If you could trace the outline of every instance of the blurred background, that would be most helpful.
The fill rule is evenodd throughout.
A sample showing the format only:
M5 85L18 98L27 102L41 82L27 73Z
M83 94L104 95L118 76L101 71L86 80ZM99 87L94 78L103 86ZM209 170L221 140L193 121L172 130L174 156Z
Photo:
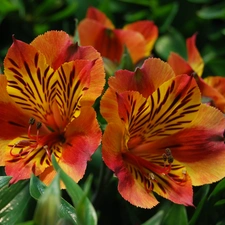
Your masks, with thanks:
M12 35L21 40L26 42L30 42L38 35L43 33L48 30L64 30L73 36L75 29L75 19L79 21L85 17L88 6L92 6L96 7L105 13L113 22L118 28L128 23L144 19L153 20L159 29L159 36L153 52L155 56L166 60L170 51L174 51L184 56L186 55L185 39L197 32L197 46L206 64L204 72L204 76L211 75L225 75L224 62L225 50L224 46L225 40L225 2L221 0L183 0L181 1L169 0L78 0L1 0L0 11L0 63L2 63L7 50L12 42Z

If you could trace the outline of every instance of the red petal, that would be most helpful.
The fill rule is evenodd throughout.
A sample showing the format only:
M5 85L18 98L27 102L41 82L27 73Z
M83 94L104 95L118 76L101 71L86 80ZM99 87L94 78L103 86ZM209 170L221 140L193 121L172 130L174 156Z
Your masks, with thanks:
M73 121L68 127L65 134L66 141L63 147L62 158L60 159L59 164L66 173L70 176L77 182L83 177L87 165L87 161L89 161L91 156L97 149L100 143L101 139L101 131L98 124L95 111L90 107L82 107L80 116Z
M173 53L170 53L168 60L169 65L171 66L174 71L176 75L184 74L188 74L191 75L193 71L193 70L189 64L180 56L178 54L171 52Z
M196 38L197 34L194 34L192 37L188 38L186 42L187 48L188 58L188 62L192 68L198 75L199 76L201 76L203 71L204 65L203 59L202 58L197 48L195 42L196 44Z
M103 25L107 28L114 29L114 25L112 24L111 20L109 20L105 14L97 9L93 7L89 7L87 12L87 16L86 17L90 19L94 20Z
M146 60L145 61L141 68L136 69L135 73L130 71L124 70L120 70L116 72L115 77L111 77L109 80L109 84L111 88L112 88L117 92L130 91L128 90L138 91L145 97L147 97L153 93L158 87L166 81L175 76L174 72L168 64L159 59L154 58L150 58Z

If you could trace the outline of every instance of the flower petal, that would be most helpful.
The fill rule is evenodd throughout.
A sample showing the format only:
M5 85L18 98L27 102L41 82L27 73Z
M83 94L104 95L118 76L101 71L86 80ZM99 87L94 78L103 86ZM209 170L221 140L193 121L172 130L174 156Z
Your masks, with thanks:
M102 153L103 159L107 166L113 171L114 171L119 180L118 189L123 198L130 202L132 204L140 207L147 208L151 208L159 203L152 194L147 193L145 189L137 182L136 182L131 174L123 162L121 151L123 148L123 140L124 131L121 124L113 123L109 123L107 126L103 136L102 147Z
M195 80L187 75L181 75L162 84L148 99L143 97L137 92L124 92L117 95L119 113L121 120L125 122L130 136L129 144L129 148L132 148L136 146L137 142L151 142L173 134L183 129L189 125L195 117L201 103L201 96Z
M27 133L28 123L30 117L22 112L11 99L6 90L7 83L6 76L2 75L0 75L0 94L1 92L0 99L0 109L1 107L0 114L0 125L1 123L0 135L1 139L8 140L13 139L18 136L22 134L26 134Z
M94 63L93 61L83 60L76 60L64 64L58 69L56 74L58 77L58 79L56 95L54 96L59 108L61 117L62 120L66 120L66 124L70 122L75 118L79 116L81 106L80 102L82 98L86 91L89 87L90 81L90 73Z
M101 131L98 124L95 111L90 107L82 107L80 116L78 118L74 119L72 123L68 127L66 131L65 136L66 141L63 146L63 150L61 160L60 158L59 164L66 173L70 176L77 182L83 177L87 165L87 161L89 161L91 156L97 149L100 143L101 139Z
M187 48L188 58L188 62L194 71L200 76L202 75L204 66L204 62L197 48L195 42L196 44L196 38L197 34L194 34L192 37L188 38L186 42Z
M8 83L7 90L10 96L21 109L25 112L42 121L46 121L45 115L50 114L51 110L50 108L53 96L54 96L55 88L56 77L52 68L46 64L45 59L43 55L37 51L31 46L23 42L14 39L14 43L9 49L4 62L5 72L7 79Z
M175 75L173 71L169 65L161 60L156 58L150 58L146 60L141 68L137 68L135 72L133 72L125 70L120 70L116 72L115 77L111 77L108 82L110 87L114 89L116 92L131 91L139 91L143 96L147 98L150 95L163 83L171 78L175 77Z
M210 76L204 79L200 78L197 80L198 84L199 87L203 96L208 97L213 101L212 104L214 106L221 110L224 114L225 112L225 79L224 77L214 76Z
M74 56L79 48L76 43L75 45L72 41L68 34L62 31L49 31L41 35L37 36L31 43L30 45L34 47L37 51L39 51L45 56L46 62L49 66L50 66L55 70L59 68L62 63L74 60Z
M146 20L142 20L144 21L140 21L129 24L123 27L125 28L122 29L127 30L131 30L135 31L139 33L144 37L145 41L145 57L148 57L150 54L154 44L158 36L158 29L154 22Z
M193 185L201 185L210 183L215 182L221 179L225 176L225 152L224 137L223 137L225 125L225 119L223 114L218 110L212 107L205 105L201 105L198 114L189 127L178 132L171 136L145 145L136 150L140 154L145 152L151 149L152 154L156 154L170 147L170 149L174 158L185 166L189 175L190 175Z
M192 68L182 57L177 54L173 52L171 53L170 54L168 60L169 65L171 66L174 71L176 75L185 74L191 75L194 72Z
M111 20L109 20L105 14L99 10L93 7L89 7L87 13L86 17L93 20L97 21L97 22L102 24L103 25L107 28L112 29L114 29L114 25L112 24Z

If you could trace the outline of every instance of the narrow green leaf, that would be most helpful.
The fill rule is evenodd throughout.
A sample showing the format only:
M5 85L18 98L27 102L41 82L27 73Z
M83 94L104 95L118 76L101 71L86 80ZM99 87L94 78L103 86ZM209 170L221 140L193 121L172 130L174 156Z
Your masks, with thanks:
M225 179L224 179L220 181L213 190L209 196L209 201L214 201L219 198L220 198L221 193L224 193L225 191Z
M161 225L172 225L177 224L178 220L179 222L179 224L186 225L188 224L187 214L185 206L181 205L173 204L171 208L169 209L167 213L163 218Z
M161 210L159 211L152 217L148 220L141 225L160 225L164 215L164 212Z
M45 190L43 194L44 195L41 195L38 201L36 211L35 209L35 214L34 219L35 223L39 225L43 225L56 224L57 221L59 220L58 215L59 208L60 204L60 197L61 193L60 192L59 179L59 175L57 174L52 182Z
M77 220L79 225L97 225L97 215L95 210L93 206L89 200L86 196L86 195L77 183L64 172L59 166L53 154L52 161L53 165L55 169L59 172L60 172L60 177L64 183L67 191L70 196L77 211Z
M65 200L62 198L60 199L61 203L59 209L59 217L61 218L68 219L74 225L78 224L77 223L77 217L75 213L75 208ZM46 189L46 185L41 182L36 176L32 175L30 183L30 192L31 196L37 200L38 200L41 195L43 194L45 189Z
M201 187L197 194L199 196L196 196L196 197L201 200L197 202L199 202L194 213L194 214L189 222L189 225L193 225L197 224L198 219L200 218L200 214L202 213L204 205L207 200L210 187L209 185L205 185Z
M155 50L159 57L163 59L163 60L167 60L168 57L171 52L175 52L182 56L184 58L186 58L186 47L185 40L181 34L176 30L171 28L168 34L163 35L157 39L155 46Z
M27 207L30 200L30 198L28 186L28 181L20 181L10 186L9 187L8 183L11 178L10 177L2 176L4 177L0 177L0 224L9 225L15 224L18 220L20 222L23 218L22 219L23 214Z
M200 18L207 19L225 19L225 2L223 2L225 1L221 2L217 4L202 8L202 9L197 12L197 14Z
M225 199L224 199L217 201L215 204L215 206L218 206L225 205Z
M34 221L29 221L25 222L17 224L15 225L35 225Z

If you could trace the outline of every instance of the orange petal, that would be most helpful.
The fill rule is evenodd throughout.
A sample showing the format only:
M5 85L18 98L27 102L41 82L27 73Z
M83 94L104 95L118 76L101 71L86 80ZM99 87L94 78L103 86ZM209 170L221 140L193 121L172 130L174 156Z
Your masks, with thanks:
M225 158L225 152L224 137L223 137L225 125L225 119L223 114L218 110L212 107L203 104L200 108L198 114L189 127L178 132L171 136L145 145L138 149L139 153L148 151L148 149L152 149L152 154L159 154L159 152L164 150L169 147L171 151L174 158L185 166L189 175L190 175L193 185L201 185L210 183L215 182L221 179L225 176L225 166L224 162Z
M176 75L185 74L189 74L190 76L193 72L193 69L192 68L182 57L177 54L173 52L171 53L170 54L168 60L169 65L171 66L174 71Z
M65 62L68 62L74 60L74 56L76 53L79 47L75 44L72 41L68 34L62 31L49 31L41 35L37 36L31 43L30 45L34 47L37 51L39 51L45 56L46 62L49 65L55 70L58 69L59 66Z
M46 120L45 115L51 113L50 103L55 94L55 90L54 86L56 81L56 77L53 70L50 66L45 63L45 57L32 46L18 40L14 39L14 43L9 49L4 62L5 72L7 79L8 83L7 90L9 95L22 110L35 118L42 121L42 122Z
M223 77L215 76L211 76L204 79L200 78L199 77L198 84L203 96L208 97L213 101L212 104L214 106L221 110L224 114L225 112L225 78Z
M161 60L156 58L150 58L146 60L145 61L141 68L137 68L135 72L133 72L125 70L120 70L116 72L115 77L111 77L108 82L110 87L114 89L116 92L129 91L127 90L139 91L143 96L147 98L150 95L162 84L166 81L175 76L174 72L173 71L169 65Z
M197 48L195 42L196 44L196 38L197 34L194 34L193 36L187 39L186 44L187 46L188 62L194 71L200 76L202 75L204 66L204 62Z
M77 182L83 177L87 165L87 161L89 161L92 155L97 149L100 143L101 139L101 131L98 124L95 111L90 107L82 107L80 116L78 118L74 119L72 123L68 127L65 134L66 141L63 146L63 150L61 160L60 158L59 164L66 173L70 176Z
M9 140L14 138L22 134L26 134L27 133L28 123L30 117L21 111L12 100L8 94L6 90L7 80L6 81L6 76L2 75L0 75L0 94L1 92L0 99L0 109L1 107L0 114L0 125L1 123L0 135L1 139L4 139Z
M127 30L131 30L135 31L139 33L144 37L145 43L145 55L143 56L147 57L150 55L151 51L153 48L153 46L158 36L158 29L154 22L146 20L141 21L136 22L126 25L123 29Z
M81 104L80 102L82 98L86 91L89 87L90 81L90 72L94 64L94 61L80 60L76 60L64 64L57 70L56 74L58 77L57 93L55 97L55 101L56 101L59 109L62 120L65 120L65 124L69 123L75 118L79 116L80 112Z
M92 7L89 7L87 13L86 18L88 18L94 20L103 25L105 25L103 26L110 29L114 29L114 26L109 18L107 18L107 17L104 13L100 11L96 8Z
M148 99L143 97L137 92L125 92L118 94L118 106L120 118L125 123L130 136L129 144L129 148L134 148L138 143L136 142L143 142L143 139L148 142L162 138L166 136L169 136L188 126L196 116L201 102L201 95L194 79L186 75L181 75L162 84ZM140 136L144 138L140 140Z

